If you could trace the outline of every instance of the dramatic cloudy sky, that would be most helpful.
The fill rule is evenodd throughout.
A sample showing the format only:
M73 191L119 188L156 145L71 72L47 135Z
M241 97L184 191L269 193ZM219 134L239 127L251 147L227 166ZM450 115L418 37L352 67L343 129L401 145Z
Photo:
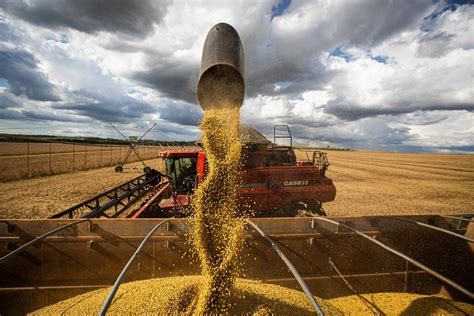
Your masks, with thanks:
M246 57L246 97L242 110L242 121L271 136L273 124L290 124L296 144L403 151L474 152L474 4L469 1L440 1L426 0L394 1L370 0L364 1L296 0L222 1L43 0L0 0L0 133L117 136L107 122L113 122L129 134L138 134L156 121L158 126L150 133L150 138L166 140L192 140L199 136L198 123L203 114L196 102L195 90L204 38L211 26L219 22L231 23L241 35Z

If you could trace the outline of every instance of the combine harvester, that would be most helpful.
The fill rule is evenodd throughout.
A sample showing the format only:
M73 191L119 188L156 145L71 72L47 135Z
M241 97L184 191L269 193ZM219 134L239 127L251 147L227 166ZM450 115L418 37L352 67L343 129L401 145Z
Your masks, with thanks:
M312 294L323 299L356 294L386 292L404 292L426 294L439 294L461 301L472 303L474 298L474 226L472 215L446 216L439 215L403 216L327 217L321 204L334 200L337 190L325 173L329 165L325 153L315 152L304 161L297 161L292 145L290 129L286 126L275 126L273 143L252 128L241 126L243 148L239 205L243 211L250 208L254 213L248 221L246 239L241 256L246 277L305 291L316 312L321 312ZM166 175L153 170L117 187L43 220L1 220L0 232L0 315L21 314L94 289L115 285L101 312L105 314L121 282L177 275L200 274L200 267L191 254L186 237L192 226L189 216L193 193L206 175L206 154L200 147L163 152L166 169ZM237 32L225 23L212 28L205 43L197 96L203 109L212 105L215 89L233 90L228 96L243 101L244 93L243 66L243 50ZM276 139L283 136L289 139L289 146L276 146Z

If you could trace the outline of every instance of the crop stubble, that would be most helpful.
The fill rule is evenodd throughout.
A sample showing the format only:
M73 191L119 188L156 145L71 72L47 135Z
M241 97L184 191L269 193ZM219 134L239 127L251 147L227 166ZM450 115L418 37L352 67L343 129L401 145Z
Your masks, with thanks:
M328 151L328 157L331 164L328 174L334 181L337 191L336 201L325 203L324 207L329 215L338 216L432 214L436 213L447 214L470 213L474 207L474 155L414 154L376 152L352 152ZM304 157L300 151L299 156Z
M327 175L334 180L337 191L336 200L323 205L329 216L340 216L388 215L415 214L457 214L474 210L474 155L417 154L347 151L327 151L330 165ZM54 211L62 210L139 175L135 173L116 174L111 167L9 182L0 184L0 218L45 218ZM148 163L153 167L163 171L162 160L156 159ZM301 151L297 151L298 158L302 160L305 156Z
M30 178L40 176L65 173L77 170L83 170L94 169L106 166L111 166L122 161L128 150L129 146L114 146L83 144L49 143L28 143L0 142L0 182ZM136 149L142 159L150 159L158 156L162 148L155 146L137 146ZM129 162L139 160L133 151L128 160Z
M109 167L64 174L0 183L0 218L45 218L55 213L66 209L72 206L131 179L141 174L143 166L139 163L132 163L126 167L137 168L138 172L134 171L119 173L115 173L113 167ZM161 159L147 161L147 163L158 170L163 171L163 163Z

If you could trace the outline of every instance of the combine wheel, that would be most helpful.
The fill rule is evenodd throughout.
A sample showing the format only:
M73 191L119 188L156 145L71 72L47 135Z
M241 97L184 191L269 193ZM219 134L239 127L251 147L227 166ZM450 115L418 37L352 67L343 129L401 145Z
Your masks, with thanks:
M121 173L123 171L123 167L119 165L115 167L115 172L117 173Z
M327 215L322 207L322 203L318 201L312 200L308 200L310 201L300 201L296 203L296 207L294 208L298 211L298 216L327 216Z
M160 183L162 178L162 174L156 170L150 168L150 170L146 172L146 179L148 180L155 177L155 180L151 181L150 184L151 185L156 185ZM149 168L148 166L147 168Z
M163 218L172 217L170 216L166 216L166 215L162 210L159 205L159 203L157 203L153 205L143 214L142 218Z

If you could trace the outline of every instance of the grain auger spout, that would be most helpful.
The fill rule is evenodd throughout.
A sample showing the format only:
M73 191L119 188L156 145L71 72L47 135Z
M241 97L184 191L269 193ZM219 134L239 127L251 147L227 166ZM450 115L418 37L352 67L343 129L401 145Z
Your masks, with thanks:
M244 73L244 56L243 47L238 33L233 27L225 23L219 23L211 28L208 34L204 44L199 79L197 89L197 98L203 110L207 110L213 108L222 108L231 107L240 108L243 102L245 92Z

